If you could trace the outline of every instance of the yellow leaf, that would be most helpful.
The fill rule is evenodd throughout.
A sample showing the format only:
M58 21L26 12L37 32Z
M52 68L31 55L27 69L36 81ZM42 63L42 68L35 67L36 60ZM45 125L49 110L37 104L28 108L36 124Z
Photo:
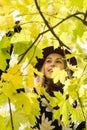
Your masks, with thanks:
M81 97L84 95L85 90L83 86L81 86L78 93L80 98Z
M0 29L5 30L7 30L9 28L13 28L15 22L14 21L13 17L11 15L7 15L3 17L1 15L0 18Z
M7 73L3 73L1 77L2 82L3 80L8 83L9 83L10 86L10 83L13 88L14 86L14 89L23 88L23 79L21 70L19 65L15 65L14 67L10 67L7 71Z
M64 70L60 70L60 68L55 67L53 70L53 72L51 76L51 78L53 78L54 83L57 83L59 81L62 83L66 82L65 81L66 75L67 77L67 72Z
M11 99L16 95L16 90L15 89L11 83L5 82L4 84L3 82L3 87L1 91L8 97Z
M31 110L32 104L30 100L27 96L26 93L19 93L21 94L16 94L15 96L15 100L14 98L13 102L15 105L16 109L23 109L26 114L27 112L27 114L31 112Z
M63 83L65 82L65 79L67 75L67 72L65 70L61 70L60 73L60 82Z
M30 63L27 68L27 72L26 81L27 87L32 88L34 87L34 72L33 67Z
M76 71L75 71L73 75L75 77L80 78L82 76L83 70L84 69L80 69Z
M40 24L36 23L32 23L29 29L31 34L32 39L33 38L36 38L40 32L41 28Z

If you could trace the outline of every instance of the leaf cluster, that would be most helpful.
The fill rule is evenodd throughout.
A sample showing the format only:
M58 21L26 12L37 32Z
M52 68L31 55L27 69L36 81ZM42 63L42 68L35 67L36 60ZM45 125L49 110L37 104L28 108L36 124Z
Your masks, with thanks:
M87 39L87 4L86 0L81 0L77 1L71 0L41 0L21 0L23 1L15 0L0 0L0 106L3 108L5 104L9 104L9 111L2 110L0 114L0 123L1 121L0 130L18 130L21 124L27 124L25 128L31 130L33 125L35 125L35 117L39 115L39 106L38 97L43 93L50 102L50 104L53 108L56 106L60 107L57 110L53 109L54 119L60 119L62 114L62 121L64 125L68 124L69 112L71 115L72 121L80 121L87 120L87 60L87 54L85 50ZM60 46L64 49L72 49L72 54L66 56L66 59L75 56L78 61L78 67L75 67L68 65L68 68L74 72L73 75L74 78L66 79L67 75L66 71L62 71L55 69L52 75L54 81L56 84L59 80L65 85L64 90L64 94L57 92L54 93L55 97L51 97L43 90L41 92L40 87L37 83L35 87L34 75L36 74L42 76L34 67L37 62L37 57L41 58L43 57L42 52L42 48L52 45L56 48ZM38 93L37 95L33 90L36 87ZM51 125L46 118L46 124ZM15 59L12 55L17 56L17 62ZM43 129L44 124L42 124L41 129ZM12 108L12 104L13 105L15 109ZM24 91L28 91L25 93ZM17 13L14 12L17 11ZM44 121L44 115L43 118Z

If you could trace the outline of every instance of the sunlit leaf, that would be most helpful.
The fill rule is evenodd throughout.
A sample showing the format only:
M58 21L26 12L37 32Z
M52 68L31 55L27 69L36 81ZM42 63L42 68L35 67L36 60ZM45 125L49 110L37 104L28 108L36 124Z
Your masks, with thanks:
M10 56L6 49L2 49L1 51L0 49L0 69L4 71L6 68L7 64L6 60L10 58Z
M2 125L0 125L0 129L3 130L7 129L5 128L4 119L1 115L0 117L0 121Z
M26 77L26 81L27 87L32 88L34 87L34 77L33 66L29 65L27 68L27 71L28 73Z
M14 25L14 21L13 17L9 14L8 16L8 14L3 17L0 17L0 28L1 30L5 30L8 31L8 28L11 28L11 30Z
M15 108L12 112L13 126L15 130L18 130L21 125L25 126L24 130L31 130L30 126L35 125L36 121L36 115L38 118L40 114L40 110L38 98L42 95L46 98L49 103L47 108L51 108L54 119L60 119L61 115L63 116L61 120L64 127L69 125L68 118L70 113L71 115L72 121L84 121L87 117L87 70L86 66L87 62L86 44L87 40L87 17L86 19L87 14L86 9L87 11L87 4L86 0L66 0L68 1L62 0L37 0L38 7L36 4L36 0L0 0L0 109L5 107L3 106L8 103L8 97L11 103ZM73 74L71 78L67 79L68 76L66 71L55 68L52 74L52 78L55 84L60 81L64 86L64 91L62 95L60 92L54 92L54 97L52 97L47 93L45 88L41 86L41 83L36 83L36 77L43 78L43 74L37 71L37 69L33 68L37 62L36 57L43 58L42 49L48 46L53 46L56 48L61 45L63 49L67 49L67 47L71 48L72 54L65 55L66 59L73 57L77 57L78 65L76 66L72 66L68 64L68 69L72 70ZM4 109L0 113L0 126L0 130L11 130L12 128L11 118L10 111L5 113ZM39 127L44 130L47 126L49 130L54 128L53 127L47 118L43 117L43 122ZM14 54L18 56L17 61L11 66L12 58L15 60ZM21 31L17 32L14 28L15 24L21 27ZM76 100L76 106L73 106ZM13 49L9 46L12 45ZM37 94L33 91L36 90ZM56 107L57 109L53 109ZM69 129L66 127L67 130Z
M71 6L73 7L77 7L77 9L82 9L83 5L83 0L80 0L76 2L77 1L71 0L70 3Z
M73 75L75 77L80 78L82 76L83 72L83 70L81 69L76 71L75 71Z
M3 36L0 42L0 49L5 48L9 48L10 42L9 38L5 36Z
M62 83L64 83L65 79L67 75L67 72L65 70L61 70L58 68L54 68L53 72L51 76L51 78L53 78L54 83L57 83L59 81Z

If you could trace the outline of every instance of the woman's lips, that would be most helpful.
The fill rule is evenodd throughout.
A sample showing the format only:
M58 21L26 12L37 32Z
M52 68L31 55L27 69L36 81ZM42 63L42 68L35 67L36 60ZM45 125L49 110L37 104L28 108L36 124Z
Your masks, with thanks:
M48 69L48 72L52 73L53 71L53 69Z

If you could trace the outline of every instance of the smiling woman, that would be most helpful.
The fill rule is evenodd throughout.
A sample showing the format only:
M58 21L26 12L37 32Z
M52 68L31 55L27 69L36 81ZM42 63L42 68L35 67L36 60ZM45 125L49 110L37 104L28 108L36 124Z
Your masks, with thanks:
M69 64L75 66L77 65L77 61L75 57L71 57L70 59L66 59L66 55L69 54L71 54L71 52L66 49L64 50L60 47L59 47L55 49L54 48L53 46L50 46L43 49L43 59L37 58L37 63L35 67L36 68L43 73L44 77L43 75L43 79L42 79L39 77L37 78L39 83L40 81L42 86L43 85L46 89L47 87L47 92L52 95L53 95L53 91L61 91L63 94L63 87L64 85L59 82L56 84L54 84L52 79L51 78L51 74L53 71L54 67L58 67L60 70L64 70L63 69L67 71L68 76L71 77L73 72L70 70L68 68L67 64Z
M43 73L43 78L38 76L36 76L36 78L40 85L45 87L47 92L50 96L54 97L54 93L55 91L59 92L58 91L62 93L63 95L63 90L64 84L63 84L59 81L56 83L54 83L52 77L51 79L51 74L52 74L54 67L59 68L60 72L61 70L65 70L66 71L69 78L72 77L73 72L72 71L68 69L68 64L75 66L77 66L77 61L75 57L72 57L68 59L66 59L66 54L71 54L71 52L70 51L66 49L64 50L60 47L59 47L55 49L54 48L53 46L49 46L51 47L47 47L43 49L43 58L41 59L37 57L37 65L36 63L35 68L39 71ZM43 129L41 128L45 129L54 130L61 130L63 129L62 125L60 125L59 121L55 119L54 121L53 117L52 108L50 108L48 104L49 104L49 102L44 95L41 95L41 98L39 99L40 103L40 112L41 114L39 118L37 116L37 122L35 128L37 128L41 130ZM68 126L68 129L72 130L73 125L71 124L72 125ZM58 106L55 108L53 109L59 109ZM61 121L61 116L60 119ZM67 128L65 129L67 130Z
M60 54L52 53L54 54L49 54L46 59L42 68L43 68L44 75L48 78L50 78L52 71L53 73L53 68L55 67L59 67L61 70L65 68L65 64L63 58Z

